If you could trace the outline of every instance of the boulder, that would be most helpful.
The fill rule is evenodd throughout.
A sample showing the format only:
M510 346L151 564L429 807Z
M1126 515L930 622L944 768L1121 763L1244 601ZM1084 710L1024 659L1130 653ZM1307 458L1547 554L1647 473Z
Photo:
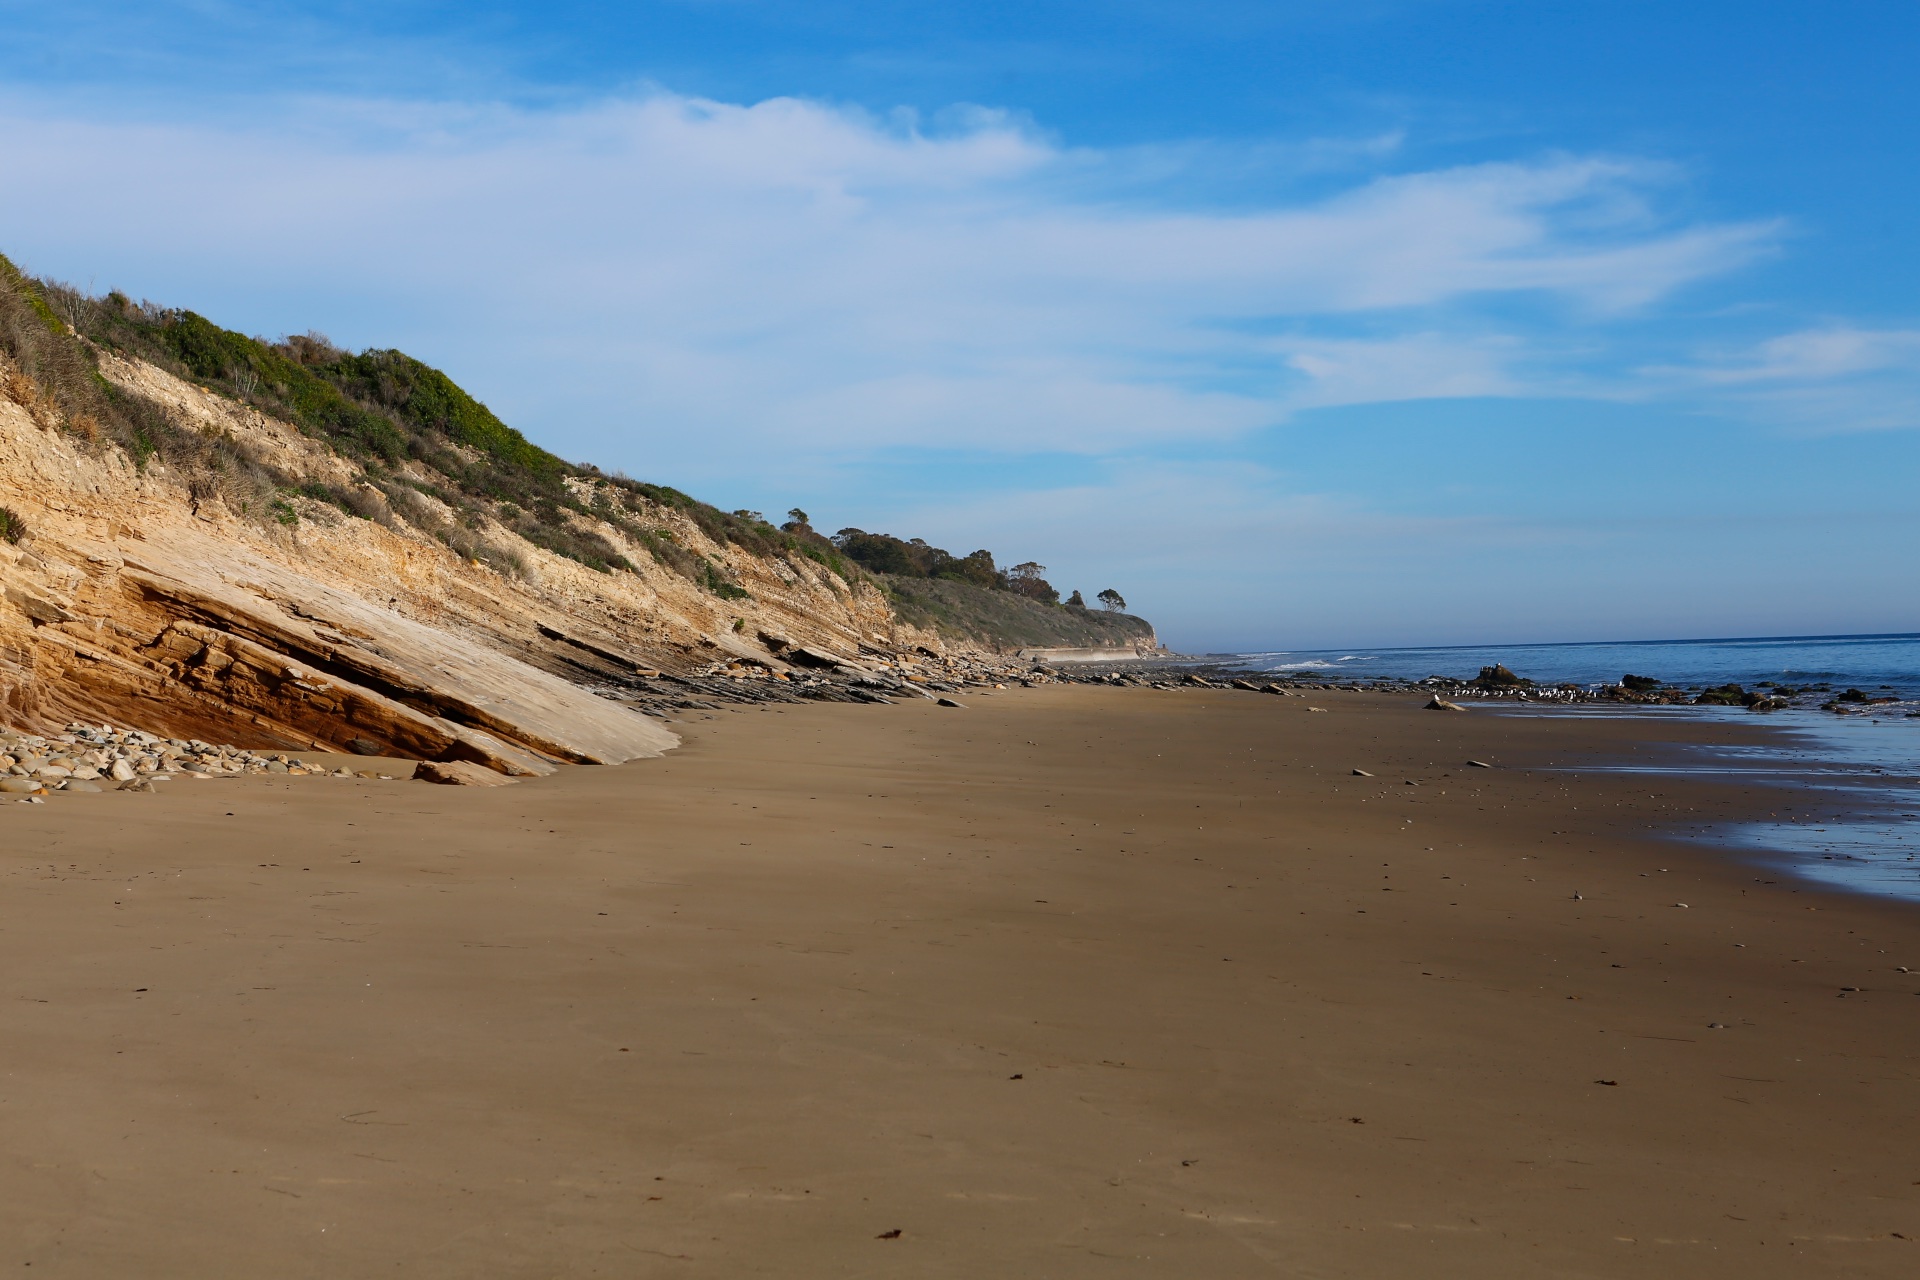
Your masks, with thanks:
M412 775L414 779L444 785L479 786L488 787L509 785L516 780L484 766L464 761L420 761Z
M0 794L44 794L46 789L42 783L30 778L8 776L0 778Z
M1424 709L1447 711L1461 711L1465 709L1460 705L1444 699L1436 693L1428 704L1424 704Z

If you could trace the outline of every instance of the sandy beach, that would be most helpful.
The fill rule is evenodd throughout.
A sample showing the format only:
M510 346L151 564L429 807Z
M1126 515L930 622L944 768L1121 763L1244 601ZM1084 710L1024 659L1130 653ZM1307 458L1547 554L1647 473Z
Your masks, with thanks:
M676 725L686 744L663 758L481 790L324 778L181 781L159 796L114 794L5 805L0 924L0 1261L41 1276L1524 1277L1910 1276L1920 1269L1920 1153L1913 1129L1920 997L1920 917L1896 905L1820 892L1661 832L1803 803L1789 792L1555 766L1658 749L1647 735L1712 742L1766 729L1706 722L1422 712L1413 698L1054 687L891 707L816 706L717 712Z

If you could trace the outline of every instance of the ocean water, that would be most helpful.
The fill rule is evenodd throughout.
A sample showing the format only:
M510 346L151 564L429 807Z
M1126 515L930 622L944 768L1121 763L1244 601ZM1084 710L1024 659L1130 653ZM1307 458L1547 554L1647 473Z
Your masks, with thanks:
M1817 820L1752 822L1670 833L1677 840L1709 842L1752 863L1757 873L1920 904L1920 713L1920 634L1898 634L1529 645L1497 645L1269 652L1235 655L1235 665L1267 674L1308 673L1328 679L1471 677L1483 666L1498 663L1539 683L1612 684L1629 671L1681 686L1831 685L1900 699L1840 716L1804 706L1758 715L1741 709L1685 706L1536 706L1480 703L1476 708L1499 714L1597 715L1660 718L1682 716L1765 724L1772 731L1765 745L1690 749L1660 766L1603 766L1634 771L1721 777L1818 796L1823 815Z
M1765 681L1793 685L1823 683L1920 699L1920 633L1884 635L1740 638L1655 641L1277 651L1233 655L1236 664L1267 673L1311 672L1329 677L1421 679L1431 675L1472 678L1482 666L1498 663L1539 683L1570 683L1592 686L1618 682L1624 673L1652 676L1680 686L1715 686L1731 682L1751 687Z
M1486 707L1498 714L1588 714L1656 718L1680 715L1736 722L1760 719L1772 731L1764 744L1682 748L1664 763L1582 766L1587 771L1612 771L1722 779L1779 791L1804 816L1799 820L1771 820L1673 829L1668 836L1686 843L1710 843L1753 864L1757 874L1798 879L1828 888L1920 903L1920 719L1860 713L1843 716L1802 708L1769 713L1763 718L1739 709L1699 707L1608 709L1524 707L1497 704Z

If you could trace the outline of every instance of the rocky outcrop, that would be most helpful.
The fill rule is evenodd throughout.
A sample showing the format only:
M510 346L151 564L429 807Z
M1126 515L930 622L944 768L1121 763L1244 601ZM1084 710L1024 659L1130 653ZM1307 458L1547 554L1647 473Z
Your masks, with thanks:
M513 779L464 761L438 762L421 760L412 775L414 779L441 785L474 786L496 786L509 784Z
M1031 647L1018 650L1016 656L1036 663L1059 664L1100 663L1141 659L1162 656L1164 651L1153 638L1148 638L1131 647Z
M700 674L744 666L771 672L939 640L897 625L882 594L865 581L849 583L801 555L760 557L709 541L692 521L661 511L659 531L745 588L746 597L722 599L652 558L609 524L597 532L627 549L635 571L597 572L492 526L481 530L491 545L509 547L520 568L507 573L463 557L399 516L380 523L292 494L271 515L233 508L152 458L145 466L54 421L43 403L8 395L8 371L0 368L0 502L10 514L0 539L0 717L13 729L47 732L74 720L267 749L334 749L473 763L512 776L547 773L560 763L609 763L660 753L678 741L661 723L600 694L667 672ZM210 436L236 440L297 474L352 476L340 459L289 427L150 366L103 355L101 372Z

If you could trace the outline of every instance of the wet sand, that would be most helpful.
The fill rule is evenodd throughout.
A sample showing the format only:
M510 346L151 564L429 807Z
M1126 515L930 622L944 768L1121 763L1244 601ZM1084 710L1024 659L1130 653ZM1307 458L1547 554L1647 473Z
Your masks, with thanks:
M967 698L968 708L823 706L696 717L670 757L486 790L315 778L177 782L165 796L109 795L0 807L0 1265L65 1276L1348 1277L1913 1275L1920 1271L1920 974L1920 916L1895 905L1822 893L1659 835L1662 827L1779 812L1790 792L1529 766L1628 753L1651 733L1707 741L1765 731L1740 725L1420 712L1414 700L1338 694L1301 698L1067 687Z

